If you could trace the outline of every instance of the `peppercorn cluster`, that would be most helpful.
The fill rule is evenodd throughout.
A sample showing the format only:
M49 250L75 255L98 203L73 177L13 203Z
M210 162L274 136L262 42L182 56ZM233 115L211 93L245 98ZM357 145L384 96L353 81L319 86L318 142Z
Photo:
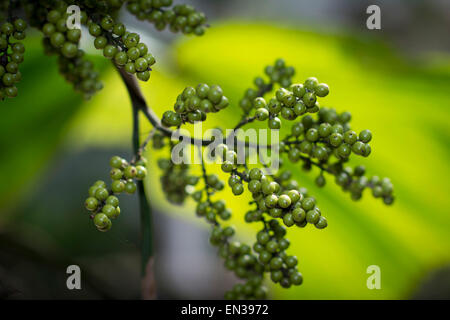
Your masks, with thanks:
M175 164L168 158L159 158L158 161L158 165L161 170L163 170L163 173L160 179L163 191L165 196L168 201L174 204L182 204L185 200L188 195L186 188L188 186L193 186L198 183L199 178L196 176L189 175L189 166L183 163L179 164Z
M5 99L5 97L12 98L16 97L18 93L16 85L21 79L22 75L19 70L19 66L24 60L25 47L21 41L26 37L25 31L27 27L27 23L23 19L17 18L10 22L8 21L0 25L0 101Z
M38 1L26 0L15 1L5 0L0 0L0 101L7 97L11 98L17 96L18 92L16 85L21 79L22 75L18 70L18 66L23 60L25 48L19 41L13 43L12 39L21 40L25 39L26 19L30 25L43 33L43 46L46 54L57 56L59 70L66 80L73 85L74 89L87 99L103 88L102 84L99 79L99 73L95 71L93 63L87 60L85 54L80 48L81 29L68 27L68 20L74 22L72 14L67 12L69 5L77 5L80 9L80 23L88 29L90 35L94 37L93 43L95 48L102 51L104 57L113 61L116 66L135 76L142 81L149 81L151 68L157 62L146 45L140 41L140 35L134 32L129 32L124 24L118 21L119 12L123 6L138 18L154 24L157 30L163 30L168 26L171 31L187 34L203 35L207 26L205 15L189 5L180 4L172 5L172 0L141 0L137 1L115 0L42 0ZM15 14L24 15L24 18L15 18Z
M107 231L111 228L112 224L111 220L117 218L120 213L119 200L115 195L125 192L129 194L135 193L137 187L135 180L143 180L147 175L147 159L141 156L135 163L129 163L124 159L118 156L113 156L110 160L110 164L111 168L110 175L112 182L109 190L105 182L100 180L94 183L89 189L89 196L85 201L85 206L87 210L91 212L91 216L95 225L99 231Z
M194 7L184 4L179 4L175 5L171 8L173 0L134 0L132 1L128 1L127 6L128 11L135 15L140 20L146 20L154 24L157 30L164 30L167 26L173 32L181 32L184 34L194 34L199 36L204 34L206 25L206 17L202 12L198 12Z
M317 97L324 97L328 94L329 90L327 85L323 83L319 84L316 78L312 77L306 80L303 84L295 84L291 85L290 90L282 87L276 91L276 96L270 99L268 103L266 101L263 97L258 97L254 99L255 116L257 120L264 121L268 120L268 128L277 130L281 128L281 121L278 115L287 120L294 120L298 117L303 115L306 113L314 113L319 111L319 104L317 101Z
M252 109L257 109L260 107L256 105L258 100L255 100L256 98L264 96L265 93L271 91L275 85L279 85L283 88L289 87L292 83L292 78L295 74L295 69L291 66L287 66L283 59L277 59L273 65L267 65L264 71L265 75L269 78L267 82L263 77L258 76L254 80L254 84L257 88L248 88L245 92L244 97L239 101L240 106L243 110L245 115L249 114Z
M69 29L67 24L69 16L67 10L69 3L64 1L58 1L44 0L38 3L36 2L29 3L25 10L32 26L40 30L43 35L43 45L44 51L48 56L55 55L58 59L58 67L61 74L73 87L75 91L81 93L84 98L88 99L97 92L103 88L103 86L99 79L99 73L94 70L94 64L90 61L86 59L85 52L80 49L81 30L77 28L73 28ZM86 23L87 19L87 15L85 11L80 11L80 19L82 24Z
M123 68L128 74L136 74L137 78L143 81L149 81L151 67L156 61L152 54L148 52L148 48L144 43L140 42L140 37L137 33L127 32L124 24L116 22L111 16L107 15L102 18L98 24L89 18L87 23L90 34L95 37L94 44L95 48L102 50L104 57L113 60L116 66Z
M199 85L195 88L191 87L186 87L182 93L178 95L174 107L174 111L169 110L164 113L161 121L164 126L171 127L177 127L186 122L191 123L198 121L206 121L206 114L212 112L217 112L227 107L229 104L228 98L224 96L221 87L216 85L210 86L204 83Z

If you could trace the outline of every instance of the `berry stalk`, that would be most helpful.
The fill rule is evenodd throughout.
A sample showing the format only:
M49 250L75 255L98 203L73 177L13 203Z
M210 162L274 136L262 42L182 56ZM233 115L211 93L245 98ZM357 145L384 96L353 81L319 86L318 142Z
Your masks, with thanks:
M153 257L153 242L152 219L152 210L148 199L145 193L143 181L137 181L137 188L140 208L141 232L141 264L142 286L142 299L156 299L156 290L153 266L154 262ZM141 98L137 98L137 96L130 91L132 85L134 88L134 92L140 92L136 79L128 74L122 69L118 69L122 78L126 84L132 104L133 122L133 132L132 136L133 152L137 157L142 151L139 139L139 130L140 126L139 121L139 111L143 108L142 101L145 101L141 93Z

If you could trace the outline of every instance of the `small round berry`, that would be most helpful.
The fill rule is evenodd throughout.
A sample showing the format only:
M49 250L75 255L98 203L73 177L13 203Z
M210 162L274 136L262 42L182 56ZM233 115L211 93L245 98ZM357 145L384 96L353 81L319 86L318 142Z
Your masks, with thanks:
M110 172L110 175L111 179L116 180L118 180L122 178L123 176L123 171L117 168L113 168Z
M274 65L276 69L281 69L285 67L285 63L284 59L280 58L276 60Z
M104 30L108 31L112 31L114 26L114 21L111 17L107 16L101 20L101 26Z
M323 175L319 175L315 180L316 185L320 187L321 187L325 186L326 182L326 181Z
M329 93L329 89L328 85L324 83L321 83L316 86L315 86L314 90L317 96L320 97L324 97L328 95Z
M97 199L93 197L88 197L85 202L85 206L87 210L92 211L96 210L98 206L98 202L99 203Z
M317 129L311 128L307 131L307 132L305 136L308 141L313 142L317 141L319 138L319 133Z
M266 244L265 248L268 252L273 253L275 253L278 249L278 243L276 241L272 240L271 240Z
M313 156L318 159L322 161L327 159L328 157L327 149L325 147L319 146L317 147L315 147L313 151Z
M343 136L339 133L332 133L329 138L330 144L334 147L338 147L342 144L343 140Z
M25 51L25 47L22 43L18 42L12 45L12 50L17 53L22 53L22 55Z
M359 136L359 140L365 143L366 143L370 142L372 138L372 134L370 130L364 130L360 132Z
M306 213L302 208L298 207L299 208L295 208L292 212L292 216L295 222L302 222L304 221L306 217Z
M110 163L109 163L112 168L121 168L123 164L123 159L121 157L117 156L113 156L110 160Z
M114 57L114 62L119 66L124 66L128 61L128 57L126 53L124 52L118 52Z
M69 42L65 42L61 49L61 53L66 57L69 58L73 58L77 55L78 51L78 48L76 44Z
M325 217L321 216L320 216L319 220L315 224L316 228L321 229L325 228L326 226L327 228L327 221Z
M46 23L42 28L42 32L47 36L51 36L56 30L55 26L51 23Z
M105 204L102 209L102 212L110 219L115 217L116 212L116 208L113 206L109 204Z
M270 216L274 218L278 218L282 216L283 212L284 211L280 208L271 208L269 211Z
M119 204L119 200L116 196L110 195L106 200L106 204L109 204L115 207L117 207Z
M203 83L198 85L197 84L196 91L197 96L201 98L202 99L204 99L208 97L208 95L210 88L207 84Z
M128 62L125 66L124 68L126 72L130 74L134 74L136 72L135 65L133 62Z
M312 77L308 78L307 78L304 83L305 88L309 90L314 90L319 83L317 79L318 78Z
M293 226L295 222L294 223L293 215L289 213L288 213L284 215L283 219L283 223L288 227L289 227Z
M125 184L120 180L116 180L112 182L111 187L112 191L115 193L120 193L124 191L125 189Z
M116 23L113 28L113 33L118 36L122 36L124 35L126 30L125 26L121 23Z
M135 66L136 70L140 72L144 71L148 69L148 63L146 59L144 58L138 58L135 62Z
M137 187L135 182L131 180L128 180L126 183L124 188L126 193L133 194L136 190Z
M232 191L234 195L241 195L243 193L244 189L244 188L242 184L243 183L239 183L235 184L232 188Z
M357 135L355 131L349 130L344 133L344 140L347 144L352 145L357 141Z
M266 108L267 103L266 103L265 99L261 97L257 97L256 99L255 97L254 104L254 108L257 109L262 108Z
M99 187L101 188L97 188L97 190L95 192L95 197L99 200L103 201L104 200L109 196L109 193L106 188L105 188Z
M99 228L103 228L107 227L107 226L110 221L108 217L103 213L98 213L94 218L94 224Z
M149 67L150 66L151 66L156 63L156 61L153 55L149 53L145 55L144 54L143 58L146 59L147 62Z
M328 123L322 123L319 127L318 131L320 136L324 138L328 137L331 133L331 125Z
M291 91L293 92L294 96L299 97L297 98L302 98L303 96L306 92L305 87L304 88L303 84L293 84L291 87Z
M288 208L291 204L291 198L287 195L281 195L278 199L278 205L282 208Z
M209 91L208 94L208 101L209 99L212 103L217 104L221 101L223 94L223 92L220 86L214 85L212 86L211 86Z
M19 18L14 21L14 26L17 31L21 32L25 31L26 27L27 29L27 24L24 20Z
M13 24L9 23L10 22L5 22L1 27L1 32L6 35L10 35L14 32L14 28Z
M89 27L89 32L92 36L97 37L101 35L102 34L102 30L101 27L97 24L92 23Z
M343 143L338 147L337 152L340 157L344 159L348 158L348 157L351 153L352 147L345 143ZM355 142L355 144L353 146L357 144Z
M263 121L268 119L269 115L269 111L267 109L263 108L260 108L256 110L255 116L259 121Z
M301 285L303 282L303 278L300 272L295 272L291 274L289 278L290 282L294 285Z
M302 201L302 208L307 211L312 210L315 206L316 202L314 198L310 197L306 198Z
M301 197L300 193L296 190L292 190L288 191L287 195L290 199L292 203L295 203L301 199Z
M107 59L112 59L117 54L118 50L115 46L109 44L104 47L103 52L104 57L109 58Z
M285 262L288 268L292 268L296 266L298 264L298 260L296 256L288 256L285 260Z
M223 171L228 173L233 171L234 167L233 163L230 161L224 161L221 166L221 168Z
M371 151L371 146L369 144L365 144L363 155L364 157L368 157L370 155Z
M106 37L102 36L99 36L95 38L94 43L94 47L97 49L104 49L108 43L108 41Z
M68 40L74 43L78 43L81 37L81 30L79 29L72 29L68 31L67 31L66 35Z
M268 233L264 231L261 231L257 233L257 240L259 244L265 245L270 239L270 237Z
M252 168L249 172L249 175L250 179L255 180L261 180L262 176L262 171L260 169L256 168Z
M145 178L147 175L147 170L144 166L140 165L137 165L136 168L136 178L141 180Z
M302 100L306 106L306 107L310 108L315 106L316 102L317 99L315 94L311 92L306 92L302 99Z
M140 56L140 52L138 48L137 47L133 47L129 49L128 49L127 53L126 51L127 57L131 60L137 60Z
M124 174L126 178L131 179L135 177L137 173L137 171L136 167L130 165L126 167L124 171Z
M360 155L364 154L365 150L365 146L366 146L363 142L359 141L358 141L354 143L351 149L354 153Z
M316 210L309 210L306 214L306 220L308 223L315 224L319 221L320 217L320 213Z
M283 279L283 272L280 270L276 270L271 272L271 276L270 277L272 281L276 283Z
M278 197L274 194L272 194L267 196L266 196L264 200L266 208L273 208L277 205L278 201Z
M56 32L52 34L50 38L50 42L55 48L59 48L62 47L65 42L65 38L63 34L59 32Z
M269 119L268 123L268 127L273 130L277 130L281 128L281 120L277 117L273 117L275 118Z
M270 266L271 270L277 270L281 269L283 264L283 260L282 259L278 257L275 257L270 260Z

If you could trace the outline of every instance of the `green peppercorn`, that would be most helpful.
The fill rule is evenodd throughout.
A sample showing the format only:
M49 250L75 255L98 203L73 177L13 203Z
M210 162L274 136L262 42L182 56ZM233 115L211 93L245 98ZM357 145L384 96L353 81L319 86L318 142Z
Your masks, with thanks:
M320 217L320 213L316 210L308 210L306 214L306 220L308 223L315 224L319 221Z
M371 141L372 137L372 134L370 130L364 130L360 132L359 136L359 140L363 142L363 143L367 143Z
M328 85L324 83L319 83L321 84L316 85L314 89L315 92L317 96L322 97L324 97L328 95L329 93L329 89Z
M96 210L99 203L97 199L93 197L90 197L86 199L85 204L86 209L90 211L94 211Z
M315 224L316 228L321 229L326 228L327 226L327 221L325 217L321 216L320 217L318 220Z
M355 131L349 130L344 133L344 140L347 144L352 145L357 141L357 135Z
M273 117L275 118L269 119L268 123L268 127L273 130L277 130L281 128L281 122L279 118L277 117Z
M239 183L235 184L232 188L232 191L234 195L240 195L244 192L244 188L242 184L243 183Z

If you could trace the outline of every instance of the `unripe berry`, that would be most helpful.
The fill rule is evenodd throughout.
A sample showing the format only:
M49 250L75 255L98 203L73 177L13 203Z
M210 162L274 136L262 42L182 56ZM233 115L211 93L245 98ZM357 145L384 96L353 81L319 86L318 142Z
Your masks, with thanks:
M125 188L124 189L126 193L133 194L136 190L137 187L133 180L128 180L125 185Z
M93 197L90 197L86 199L85 204L86 209L90 211L94 211L96 210L98 205L98 201L97 199Z
M120 193L124 191L125 189L125 184L120 180L116 180L112 182L111 186L111 190L115 193Z
M107 199L106 198L109 196L109 193L106 188L100 187L98 188L97 188L95 192L95 196L97 199L102 201Z

